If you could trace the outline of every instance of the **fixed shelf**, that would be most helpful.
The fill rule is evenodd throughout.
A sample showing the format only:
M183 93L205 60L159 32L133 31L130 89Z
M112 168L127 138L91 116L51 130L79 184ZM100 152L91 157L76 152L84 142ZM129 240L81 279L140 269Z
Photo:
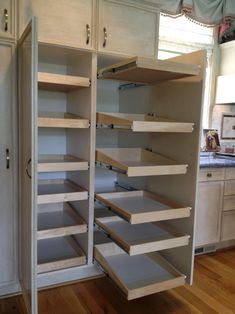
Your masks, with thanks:
M169 175L174 174L185 174L187 171L187 164L180 164L175 161L168 158L162 155L155 153L149 151L144 149L138 148L100 148L96 150L96 161L108 166L107 167L111 170L117 171L123 173L129 177L140 176Z
M103 244L99 244L94 246L94 256L96 260L108 274L111 278L123 292L127 297L128 301L134 299L162 291L174 288L185 284L185 276L179 272L159 254L155 252L153 253L143 254L134 256L130 256L115 244L113 243L107 243Z
M185 77L195 76L200 74L201 69L199 65L182 63L173 61L165 60L158 60L150 58L138 57L133 57L116 64L103 68L98 71L98 78L140 83L147 84L151 84L167 80L173 80Z
M82 200L84 200L88 199L88 192L84 189L70 180L58 179L53 179L51 180L40 180L38 184L38 204L45 204L63 202Z
M176 232L164 224L162 223L145 223L133 225L130 224L121 218L116 216L112 217L96 218L95 221L98 226L103 229L108 236L115 242L125 251L131 256L141 254L167 249L188 245L189 241L189 236L181 233Z
M106 206L116 213L131 224L135 224L151 222L174 219L185 218L190 216L190 207L183 206L173 201L143 190L137 190L139 191L120 192L106 193L96 194L95 197Z
M181 122L175 121L162 117L155 116L143 114L118 113L105 112L97 112L97 123L103 125L109 126L113 128L117 128L125 130L130 130L134 132L176 132L189 133L193 131L194 123Z
M90 123L88 119L85 119L77 115L65 112L39 112L38 121L38 127L43 127L64 128L88 128L90 127Z
M86 77L75 76L50 73L42 72L38 72L38 85L39 89L46 90L58 91L62 91L65 92L82 88L89 87L90 85L90 79Z
M39 155L38 162L38 166L37 168L38 172L69 171L75 171L88 170L89 166L87 161L81 159L71 155L58 155L54 154L50 155L42 154L44 155Z
M38 259L37 272L40 273L48 272L72 267L79 266L86 264L86 257L84 253L72 236L66 236L64 237L56 238L39 240L37 245L38 247Z
M65 236L82 233L87 233L87 223L83 220L72 206L68 203L58 203L52 211L50 207L48 212L40 212L38 215L38 225L37 238L38 240Z

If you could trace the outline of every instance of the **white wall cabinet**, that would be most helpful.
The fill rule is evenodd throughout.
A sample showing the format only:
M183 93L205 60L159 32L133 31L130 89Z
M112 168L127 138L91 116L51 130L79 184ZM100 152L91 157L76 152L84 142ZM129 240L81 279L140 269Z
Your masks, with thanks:
M16 119L16 55L15 45L8 42L1 41L0 44L0 59L5 61L0 63L0 97L1 101L0 112L0 183L0 197L1 201L0 208L0 270L0 294L17 291L18 287L18 229L17 222L18 224L17 199L18 194L17 187L17 164Z
M135 6L124 1L100 0L99 3L98 37L98 50L104 52L143 56L150 57L156 57L157 53L158 23L158 11L149 8L145 10L137 5Z
M16 10L16 1L14 0L1 0L0 5L0 38L3 38L14 39L16 35L16 16L15 18Z
M94 48L95 22L94 12L95 8L95 0L72 0L68 1L64 0L55 1L51 0L36 0L28 1L22 0L20 3L20 31L22 32L23 29L28 20L33 16L38 16L38 37L40 41L69 46L90 49Z

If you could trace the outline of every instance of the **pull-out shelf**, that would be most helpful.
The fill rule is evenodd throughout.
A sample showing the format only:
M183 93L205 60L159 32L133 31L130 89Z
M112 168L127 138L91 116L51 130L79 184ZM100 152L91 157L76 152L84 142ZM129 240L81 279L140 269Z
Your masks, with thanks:
M39 112L38 123L38 127L43 127L64 128L89 128L90 124L88 119L85 119L78 116L70 113L56 112Z
M88 170L88 162L71 155L41 155L39 156L38 165L38 172L47 172L66 171L73 171Z
M173 174L185 174L187 171L187 164L180 164L171 159L167 158L162 155L158 154L139 148L101 148L96 150L96 161L109 166L109 169L120 172L125 173L128 177L139 176L168 175Z
M128 300L130 300L176 287L185 284L185 276L181 274L156 252L154 253L145 254L134 256L130 256L113 243L104 243L106 244L95 245L94 252L94 256L97 261L125 294Z
M38 261L37 272L40 273L52 271L86 264L86 257L84 253L75 240L70 236L65 237L57 238L41 240L38 241Z
M64 202L82 200L86 200L88 197L88 192L73 182L69 180L60 180L55 179L51 180L40 180L38 186L38 204L47 204L51 203Z
M119 63L103 68L98 71L98 78L100 78L116 80L149 84L150 84L166 80L173 80L181 78L190 76L199 75L200 71L200 66L193 64L188 64L180 63L172 61L164 60L158 60L150 58L135 57L123 61Z
M49 90L56 91L63 91L65 92L90 86L90 82L89 78L85 77L81 77L69 75L55 74L54 73L38 72L38 85L39 89Z
M40 211L40 206L43 207L43 211L38 213L38 225L37 238L38 240L59 237L87 232L87 225L85 221L81 218L73 207L68 203L60 203L50 206L49 204L45 205L39 205L39 209Z
M106 125L126 130L127 129L131 130L134 132L181 132L185 133L192 132L193 130L194 123L179 122L171 120L166 118L148 115L142 114L113 113L105 112L98 112L97 115L97 123L102 125Z
M147 223L135 225L131 225L119 217L115 217L96 218L95 220L96 224L102 228L118 245L130 255L135 255L153 252L165 249L173 248L181 246L188 245L189 241L189 236L177 233L161 223Z
M141 191L120 192L108 193L96 194L96 199L100 201L104 204L112 209L116 213L131 224L136 224L173 219L189 217L190 215L190 207L185 207L164 198L148 192L139 190Z

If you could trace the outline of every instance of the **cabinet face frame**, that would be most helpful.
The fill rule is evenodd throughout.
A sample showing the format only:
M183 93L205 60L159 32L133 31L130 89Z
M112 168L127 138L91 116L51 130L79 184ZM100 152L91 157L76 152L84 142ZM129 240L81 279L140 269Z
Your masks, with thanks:
M21 166L20 173L20 198L21 228L20 232L21 238L21 258L20 262L21 274L21 285L25 302L29 313L37 314L37 279L36 275L37 259L37 240L36 236L37 224L37 215L36 211L37 205L37 71L38 60L37 31L37 19L34 17L27 27L20 40L19 45L19 57L20 63L19 67L20 75L20 132L20 162Z

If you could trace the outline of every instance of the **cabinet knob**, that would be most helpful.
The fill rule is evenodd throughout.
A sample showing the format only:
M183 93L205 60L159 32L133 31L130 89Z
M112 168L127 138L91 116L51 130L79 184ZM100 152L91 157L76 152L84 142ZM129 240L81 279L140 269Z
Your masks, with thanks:
M6 150L6 169L10 169L10 155L8 147Z
M4 9L4 24L5 22L4 31L7 32L8 30L8 17L9 19L8 10L6 9Z
M107 31L107 30L104 26L103 31L104 37L103 46L104 47L106 47L107 41L107 36L108 38Z
M212 173L207 173L207 177L212 177Z
M86 24L86 34L87 32L86 44L88 45L90 41L91 32L90 25L88 24Z

